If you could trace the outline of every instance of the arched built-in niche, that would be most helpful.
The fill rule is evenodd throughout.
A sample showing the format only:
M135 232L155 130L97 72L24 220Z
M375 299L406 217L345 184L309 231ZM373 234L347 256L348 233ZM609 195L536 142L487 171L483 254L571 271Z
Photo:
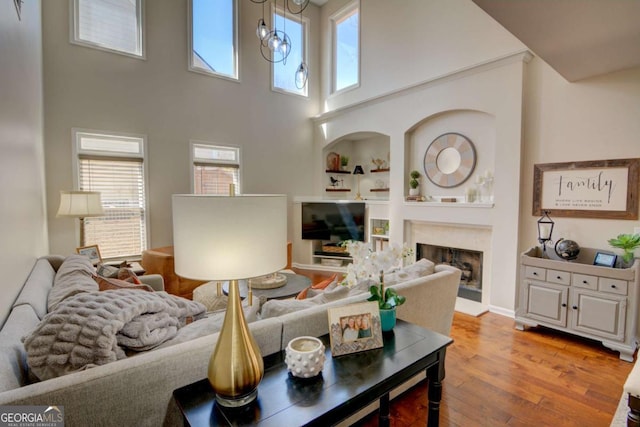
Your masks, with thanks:
M405 153L405 194L408 194L410 171L415 170L420 171L420 193L428 198L456 197L460 201L464 201L470 189L476 190L477 184L488 176L492 177L495 170L495 150L496 140L495 117L488 113L472 110L451 110L428 117L418 123L405 133L406 146ZM440 185L429 180L426 175L425 164L425 155L433 142L443 135L449 133L461 135L466 138L453 138L455 145L466 149L463 145L466 139L472 144L475 157L471 172L466 180L461 183L452 186ZM465 166L459 156L452 156L459 161L461 167ZM441 155L452 154L447 150L440 150ZM455 168L444 172L452 174ZM434 160L434 156L429 155L429 161Z
M367 132L363 131L345 135L327 144L323 149L322 162L322 169L325 175L323 192L326 198L355 198L358 188L358 179L361 197L367 199L387 200L389 196L390 139L388 135L375 132ZM338 159L345 156L349 158L348 165L342 170L336 170ZM357 165L362 167L363 174L358 177L353 175L354 170Z

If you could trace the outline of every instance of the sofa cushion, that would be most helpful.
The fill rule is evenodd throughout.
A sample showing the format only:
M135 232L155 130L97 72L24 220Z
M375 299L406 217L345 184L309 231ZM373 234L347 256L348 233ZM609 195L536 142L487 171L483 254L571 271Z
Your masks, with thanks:
M26 353L22 341L22 337L26 335L34 329L40 321L34 309L29 304L25 304L14 307L11 312L0 333L0 392L20 387L28 383L28 369L26 359Z
M47 298L50 290L53 284L56 273L48 260L44 258L40 258L36 262L13 306L14 308L20 305L27 304L32 307L39 319L41 319L47 314Z
M95 274L95 269L88 258L82 255L70 255L65 260L58 270L54 280L54 284L48 296L48 311L51 312L60 302L69 297L79 293L97 291L99 285L92 279Z
M404 267L391 273L385 274L385 284L389 286L402 282L420 277L422 277L433 274L435 270L435 264L427 259L423 258L408 266Z
M344 298L350 294L350 288L343 286L337 286L331 290L327 290L313 297L302 300L295 299L277 300L269 300L261 307L261 316L263 319L272 317L276 317L285 314L301 310Z

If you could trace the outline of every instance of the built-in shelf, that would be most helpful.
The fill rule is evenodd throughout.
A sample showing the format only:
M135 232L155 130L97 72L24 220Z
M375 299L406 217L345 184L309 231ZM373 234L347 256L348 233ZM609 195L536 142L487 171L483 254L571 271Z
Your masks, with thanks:
M390 168L385 168L383 169L374 169L369 172L373 173L388 172L390 171Z
M325 170L326 173L330 173L345 174L351 174L351 172L347 170Z
M389 188L374 188L369 191L373 192L389 192Z
M329 192L348 192L352 191L350 189L346 189L340 188L338 189L328 188L324 191Z
M495 204L491 203L478 203L456 202L438 202L432 201L428 202L410 201L405 201L404 204L406 206L417 206L440 207L468 208L493 208Z

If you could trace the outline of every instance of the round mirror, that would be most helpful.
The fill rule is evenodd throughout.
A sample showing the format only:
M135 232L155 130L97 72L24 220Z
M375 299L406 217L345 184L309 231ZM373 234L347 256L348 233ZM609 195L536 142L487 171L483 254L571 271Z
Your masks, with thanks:
M450 174L459 168L461 160L460 153L456 149L452 147L448 147L441 151L438 155L436 162L438 169L444 174Z
M424 163L424 167L425 173L429 180L438 186L448 188L457 186L463 183L471 174L475 168L476 158L475 148L469 139L462 135L457 133L446 133L435 139L429 146L425 154Z

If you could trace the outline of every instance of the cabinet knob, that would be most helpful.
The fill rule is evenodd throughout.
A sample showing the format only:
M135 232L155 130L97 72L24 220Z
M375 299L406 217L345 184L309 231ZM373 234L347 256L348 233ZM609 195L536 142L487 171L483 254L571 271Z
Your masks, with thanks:
M576 310L579 308L575 305L571 307L575 310Z
M561 306L563 307L567 307L567 304L566 303L562 303Z
M557 276L557 279L560 280L561 280L561 276Z
M534 271L533 274L535 276L539 275L538 274L538 273Z
M583 280L582 283L584 284L588 284L588 281L587 280Z
M611 287L612 288L614 288L615 290L616 286L617 285L612 284Z

